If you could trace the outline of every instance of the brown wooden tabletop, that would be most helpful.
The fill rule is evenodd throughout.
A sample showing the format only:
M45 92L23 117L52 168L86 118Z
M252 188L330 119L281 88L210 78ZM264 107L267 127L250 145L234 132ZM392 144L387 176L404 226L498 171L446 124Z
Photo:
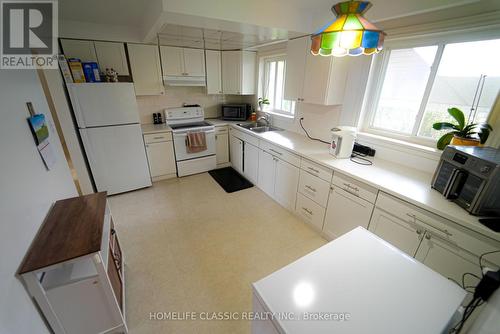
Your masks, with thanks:
M72 198L57 201L51 209L30 248L20 268L18 273L21 274L35 270L99 251L101 247L106 201L106 192L101 192L93 194Z

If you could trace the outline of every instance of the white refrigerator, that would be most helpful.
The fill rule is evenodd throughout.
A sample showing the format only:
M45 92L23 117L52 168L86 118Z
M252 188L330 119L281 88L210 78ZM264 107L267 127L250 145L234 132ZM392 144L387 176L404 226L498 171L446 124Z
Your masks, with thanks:
M77 123L84 148L96 186L98 191L107 191L109 195L120 193L145 187L152 186L142 133L139 121L138 109L133 84L129 83L80 83L67 85Z

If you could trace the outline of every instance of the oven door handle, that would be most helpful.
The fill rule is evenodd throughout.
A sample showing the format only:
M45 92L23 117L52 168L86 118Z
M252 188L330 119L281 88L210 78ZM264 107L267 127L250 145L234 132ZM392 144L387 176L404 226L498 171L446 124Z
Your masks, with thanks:
M445 196L448 199L454 199L458 198L465 182L467 178L468 174L467 172L459 169L455 169L453 173L451 181L447 189Z
M173 136L176 137L182 137L187 136L187 133L190 132L198 132L198 131L185 131L187 132L177 132L173 133ZM215 133L215 129L211 130L202 130L200 131L199 132L203 132L207 135L208 134Z

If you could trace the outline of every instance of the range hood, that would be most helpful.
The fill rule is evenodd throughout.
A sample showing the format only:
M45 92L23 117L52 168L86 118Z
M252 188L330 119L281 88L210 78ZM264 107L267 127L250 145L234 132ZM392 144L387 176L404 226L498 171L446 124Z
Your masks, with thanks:
M174 86L206 86L206 77L204 76L163 76L163 80L165 85Z

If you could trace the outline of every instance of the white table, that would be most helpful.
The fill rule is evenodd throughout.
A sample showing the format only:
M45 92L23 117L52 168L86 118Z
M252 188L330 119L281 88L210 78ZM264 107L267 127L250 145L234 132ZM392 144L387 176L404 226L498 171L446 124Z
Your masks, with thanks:
M390 333L421 334L442 333L450 324L452 318L466 296L466 292L454 283L420 263L365 229L359 227L253 284L254 312L266 312L267 320L253 320L252 325L252 334L283 333L375 333L386 334ZM349 320L304 320L305 314L333 318L350 316Z

